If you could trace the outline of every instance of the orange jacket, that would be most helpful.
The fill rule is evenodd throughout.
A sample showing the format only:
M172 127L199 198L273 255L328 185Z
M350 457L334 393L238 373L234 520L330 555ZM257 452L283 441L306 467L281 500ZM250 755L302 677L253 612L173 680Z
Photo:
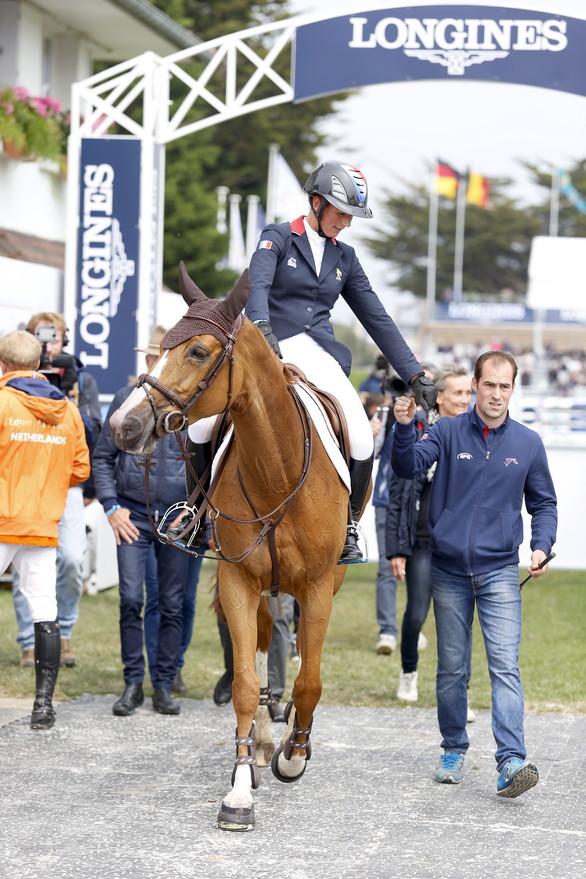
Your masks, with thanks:
M90 472L90 464L83 423L77 407L72 403L42 375L27 370L7 373L0 377L0 542L54 546L58 545L58 524L63 512L69 487L86 480Z

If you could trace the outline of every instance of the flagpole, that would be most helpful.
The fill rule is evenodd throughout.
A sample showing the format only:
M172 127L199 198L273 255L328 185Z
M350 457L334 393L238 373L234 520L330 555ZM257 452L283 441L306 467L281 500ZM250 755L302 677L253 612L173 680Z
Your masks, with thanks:
M276 159L280 152L280 148L278 144L270 144L269 149L268 176L267 187L267 196L266 223L273 223L275 219L277 195L276 191Z
M437 255L437 236L439 195L435 185L436 173L435 168L432 172L430 185L429 200L428 242L426 296L428 319L432 319L436 300Z
M453 297L455 302L461 302L463 291L463 267L464 245L465 212L466 196L466 178L460 178L458 187L456 205L456 220L455 243L454 266Z
M260 200L259 196L255 195L249 195L246 197L247 205L246 243L246 249L247 257L249 260L256 247L258 231L257 229L258 207Z
M550 196L550 212L549 235L553 237L558 237L559 221L560 174L559 169L555 169L552 173L552 182Z

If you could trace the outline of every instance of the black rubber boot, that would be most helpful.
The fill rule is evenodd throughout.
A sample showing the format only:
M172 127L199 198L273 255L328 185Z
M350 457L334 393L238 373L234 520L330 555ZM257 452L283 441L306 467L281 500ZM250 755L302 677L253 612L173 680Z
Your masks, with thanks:
M59 625L57 621L42 621L34 624L35 634L35 655L36 697L34 702L30 725L32 729L46 730L52 728L55 722L55 714L52 704L52 698L59 670L61 643Z
M373 466L373 455L370 458L362 461L350 460L350 473L351 489L350 504L352 523L348 525L345 545L340 558L341 562L355 562L363 560L363 555L358 544L358 531L355 523L359 519L370 484Z
M211 441L199 444L193 443L188 437L186 443L186 450L191 456L189 460L190 464L206 490L209 488L209 477L211 470ZM194 516L190 513L186 513L175 526L167 529L166 536L176 541L189 525ZM197 522L197 532L188 546L195 549L199 547L205 530L205 515ZM192 493L196 490L197 486L189 465L186 465L186 485L187 499L191 498ZM199 508L204 499L200 492L191 503ZM181 538L184 542L190 539L190 531ZM203 479L207 469L208 477Z

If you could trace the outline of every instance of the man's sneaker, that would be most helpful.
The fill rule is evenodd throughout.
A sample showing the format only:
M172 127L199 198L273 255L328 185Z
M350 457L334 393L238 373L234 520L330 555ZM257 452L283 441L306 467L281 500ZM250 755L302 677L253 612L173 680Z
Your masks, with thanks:
M397 640L395 636L390 634L380 634L376 646L377 653L383 655L389 655L393 653L397 645Z
M467 702L467 723L471 723L476 721L476 715L472 708L470 706L469 702Z
M505 765L499 774L497 781L497 795L502 797L511 798L517 797L537 784L539 777L538 769L535 764L529 761L523 761L518 758L512 758Z
M409 673L401 672L399 684L397 692L397 699L410 702L416 702L418 699L418 691L417 687L418 677L418 672L416 671Z
M428 645L428 640L426 636L420 631L418 638L418 643L417 645L418 651L422 651L426 649Z
M446 751L441 756L434 773L434 779L440 783L457 784L462 781L462 769L465 755L461 753L450 751Z

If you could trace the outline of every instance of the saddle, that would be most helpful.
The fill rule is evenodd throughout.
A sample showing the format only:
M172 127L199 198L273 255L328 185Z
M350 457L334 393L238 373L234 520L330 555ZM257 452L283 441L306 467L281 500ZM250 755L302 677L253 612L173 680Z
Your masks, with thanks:
M329 420L335 438L339 446L342 455L348 467L350 466L350 447L348 427L345 415L337 398L329 392L319 388L307 379L303 371L293 364L284 363L284 375L288 384L293 385L301 383L307 386L316 397L322 406ZM227 411L217 417L212 434L212 459L216 455L231 424L231 417Z

